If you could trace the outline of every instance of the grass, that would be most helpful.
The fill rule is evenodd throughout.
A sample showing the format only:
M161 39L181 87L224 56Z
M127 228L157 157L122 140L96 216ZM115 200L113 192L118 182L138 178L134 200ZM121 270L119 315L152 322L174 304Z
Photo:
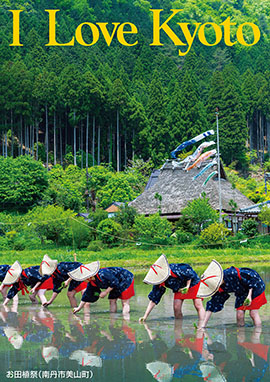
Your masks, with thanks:
M102 267L111 266L118 266L130 268L136 273L144 272L163 252L167 257L170 263L174 262L178 263L183 262L191 264L193 266L206 266L214 259L220 262L222 266L226 267L231 265L240 266L251 266L255 264L258 266L270 266L270 250L267 248L245 248L233 249L229 248L219 249L208 249L187 247L183 248L166 247L153 249L144 250L139 247L119 247L115 248L106 248L99 252L95 252L84 250L76 250L76 259L83 263L87 263L98 260L100 261ZM47 254L52 258L61 261L74 261L74 250L64 248L50 248L26 250L22 251L2 250L0 254L0 264L11 264L18 259L23 267L40 264L44 255Z

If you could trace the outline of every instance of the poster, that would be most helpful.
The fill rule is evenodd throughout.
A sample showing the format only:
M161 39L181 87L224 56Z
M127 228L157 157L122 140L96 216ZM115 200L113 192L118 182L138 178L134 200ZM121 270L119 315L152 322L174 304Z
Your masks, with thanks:
M133 201L140 214L159 214L175 223L181 212L177 197L179 187L164 181L148 200L147 190L154 185L158 176L154 171L169 163L178 172L178 162L173 162L171 154L179 145L216 128L217 112L220 120L220 152L224 165L243 171L247 165L247 151L261 162L267 161L270 141L269 118L269 30L270 26L268 2L261 0L174 1L170 0L96 0L22 1L0 0L0 169L0 263L12 265L18 259L24 268L40 264L46 252L59 262L77 260L85 264L99 259L97 253L102 250L101 260L106 265L142 268L135 281L136 294L129 317L122 317L121 313L110 314L108 300L102 300L87 312L73 315L64 290L56 303L47 309L30 304L27 294L0 309L0 365L1 380L23 380L138 381L207 380L209 374L215 380L231 381L242 380L251 375L254 380L266 381L269 376L268 355L269 341L251 328L210 330L207 335L213 342L208 344L203 333L194 333L195 310L192 304L187 304L186 313L189 318L181 323L173 320L172 297L167 293L153 315L155 319L148 324L139 324L137 319L144 314L150 289L142 284L143 274L152 261L151 254L142 252L152 244L157 251L172 243L170 223L159 224L153 241L136 233L129 221L108 223L106 208L112 216L124 203ZM191 199L197 198L203 190L208 196L214 181L216 160L213 156L208 173L196 168L180 185ZM180 161L192 156L200 142L177 154ZM229 190L224 208L233 216L236 209ZM241 197L237 202L239 208L250 207L248 200ZM182 239L193 241L192 233ZM242 367L235 368L236 358ZM251 351L255 362L249 362ZM216 136L211 134L210 140L216 141ZM227 363L223 365L219 352ZM230 304L230 315L235 315Z

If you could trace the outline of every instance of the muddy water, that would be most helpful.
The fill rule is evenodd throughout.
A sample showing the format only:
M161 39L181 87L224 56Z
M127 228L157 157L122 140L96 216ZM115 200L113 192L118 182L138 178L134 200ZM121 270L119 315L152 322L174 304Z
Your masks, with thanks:
M270 381L269 363L270 357L270 303L260 309L263 322L262 329L254 329L248 315L245 328L238 328L235 324L234 297L230 298L222 312L213 315L205 332L197 333L193 326L197 319L191 300L184 303L184 321L173 320L172 295L168 290L159 305L154 309L145 325L138 324L138 319L143 313L148 302L147 295L151 288L143 284L139 277L136 281L136 295L131 301L131 314L125 320L120 313L112 314L108 313L108 301L102 300L91 306L91 313L80 313L76 316L72 315L64 291L48 309L31 306L26 297L21 297L18 308L10 306L7 310L0 308L0 381L54 381L89 381L130 382L159 381L163 382L176 381L248 382L261 381ZM267 283L266 294L270 302L270 268L256 268Z

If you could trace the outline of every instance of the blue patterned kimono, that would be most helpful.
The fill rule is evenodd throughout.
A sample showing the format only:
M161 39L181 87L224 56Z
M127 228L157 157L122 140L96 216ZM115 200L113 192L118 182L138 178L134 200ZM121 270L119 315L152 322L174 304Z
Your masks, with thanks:
M8 270L9 270L11 266L9 265L0 265L0 281L2 282L4 279Z
M21 274L20 278L23 284L32 288L39 282L43 282L49 278L49 276L41 276L39 272L39 266L31 266L29 267L24 269ZM17 282L13 284L13 285L9 290L9 291L6 298L11 299L19 292L20 288L19 282Z
M76 269L83 264L79 262L59 262L56 269L52 275L53 279L53 286L54 284L53 292L58 293L60 293L62 289L62 283L69 279L69 277L68 273ZM81 284L81 281L77 281L73 280L69 283L68 291L71 291Z
M159 285L154 285L151 292L149 293L148 298L156 304L158 304L166 290L166 287L172 289L173 293L180 291L178 290L186 286L188 280L191 280L190 288L196 285L201 281L199 277L189 264L179 263L181 264L169 264L169 267L176 277L170 276L167 279L164 284L165 286L162 285L163 283Z
M99 270L97 275L95 275L95 279L94 283L89 282L85 291L82 297L82 301L87 302L93 302L97 301L101 289L106 289L110 287L114 289L109 293L108 299L115 299L119 298L124 291L129 288L132 283L134 277L132 273L126 269L118 267L108 267L106 268L102 268Z
M253 289L252 294L252 300L259 295L264 292L265 288L264 282L258 273L254 270L247 268L239 268L241 280L240 279L236 267L231 267L223 271L223 283L221 286L221 290L217 292L212 296L211 300L207 302L206 311L217 312L222 310L227 299L229 299L230 295L229 293L234 293L236 297L235 304L236 309L242 306L249 293L249 289Z

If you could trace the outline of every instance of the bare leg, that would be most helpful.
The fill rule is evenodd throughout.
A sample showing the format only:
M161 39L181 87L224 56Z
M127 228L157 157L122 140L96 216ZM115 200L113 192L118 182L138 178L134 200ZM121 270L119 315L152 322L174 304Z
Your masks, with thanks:
M3 297L4 301L7 295L7 292L10 287L11 286L4 285L6 286L2 286L1 293Z
M41 302L41 304L43 304L47 302L47 300L45 296L46 289L40 289L39 291L38 289L37 295L39 298Z
M259 311L257 310L250 310L250 317L252 318L254 325L254 326L259 327L261 326L261 320L259 315Z
M130 311L129 299L125 300L122 300L122 309L123 315L128 314Z
M197 311L199 322L199 326L200 324L203 320L205 316L205 310L203 306L202 300L200 299L194 299L193 302L194 306Z
M183 316L182 312L182 308L183 302L185 300L176 299L178 300L174 300L174 306L173 304L174 311L174 315L176 319L181 319Z
M116 313L117 311L117 299L111 299L109 300L110 304L110 312L112 313Z
M74 290L70 291L67 292L67 295L70 302L71 307L73 308L77 307L77 302L75 296L76 292L75 288Z
M244 326L245 324L245 311L241 310L237 310L236 313L237 325L240 326Z

